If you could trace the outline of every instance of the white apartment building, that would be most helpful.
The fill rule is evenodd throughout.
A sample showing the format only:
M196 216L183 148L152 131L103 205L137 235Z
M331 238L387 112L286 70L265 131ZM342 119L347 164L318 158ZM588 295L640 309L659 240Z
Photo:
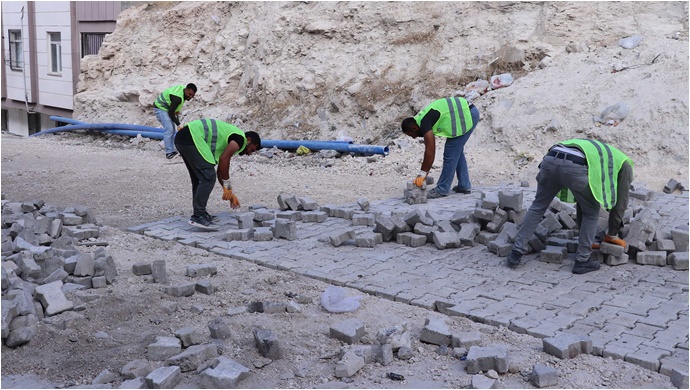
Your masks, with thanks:
M72 118L73 100L80 72L80 59L86 55L97 54L104 37L115 29L115 21L125 2L101 1L1 1L2 53L1 93L2 101L2 130L25 136L56 126L56 122L48 119L52 115Z

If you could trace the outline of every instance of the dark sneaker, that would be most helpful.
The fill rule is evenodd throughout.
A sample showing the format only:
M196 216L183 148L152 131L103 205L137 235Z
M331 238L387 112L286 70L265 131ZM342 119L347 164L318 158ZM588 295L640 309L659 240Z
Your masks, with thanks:
M451 190L457 193L466 194L470 194L471 192L471 190L467 189L460 189L459 186L454 186Z
M168 159L172 159L178 156L178 152L172 152L167 154L166 153L166 158Z
M510 268L516 268L520 263L521 258L523 255L519 252L515 250L511 250L511 251L507 257L507 266Z
M219 220L218 216L214 216L207 213L206 212L205 217L208 221L212 223L215 223L219 222L220 218Z
M444 197L448 196L447 195L441 194L436 191L436 188L435 188L428 191L427 196L428 199L434 199Z
M190 225L201 229L209 231L213 231L218 229L218 226L213 224L211 221L206 218L201 216L193 215L189 221Z
M577 274L583 274L599 270L600 268L600 262L591 258L586 262L578 262L576 261L573 267L572 273Z

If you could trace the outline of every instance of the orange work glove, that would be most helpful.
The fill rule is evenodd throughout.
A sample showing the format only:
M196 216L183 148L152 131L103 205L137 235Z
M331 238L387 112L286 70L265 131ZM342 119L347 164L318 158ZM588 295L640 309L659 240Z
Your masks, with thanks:
M240 203L237 197L232 191L231 189L228 189L224 187L224 190L222 199L230 201L231 206L234 210L235 209L240 207Z
M425 181L427 176L427 172L423 171L420 171L417 176L414 180L413 182L415 186L420 187L422 187Z

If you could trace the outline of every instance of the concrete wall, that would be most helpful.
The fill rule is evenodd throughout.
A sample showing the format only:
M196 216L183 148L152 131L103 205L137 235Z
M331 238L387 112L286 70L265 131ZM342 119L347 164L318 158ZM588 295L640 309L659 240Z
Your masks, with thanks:
M24 102L25 98L25 94L24 75L26 75L26 90L29 102L33 101L29 80L31 70L29 60L29 51L27 2L21 1L9 1L2 4L3 21L2 30L2 35L4 38L5 49L7 52L5 57L6 61L3 65L3 71L5 75L6 87L6 98L17 100ZM23 32L22 36L23 46L24 71L11 69L9 63L10 58L9 53L9 30L22 30L21 13L22 6L24 9Z
M35 8L37 61L38 73L38 102L43 105L67 109L73 109L73 93L71 25L70 3L66 1L38 1ZM55 33L60 32L61 37L62 59L62 70L58 73L52 73L49 68L50 60L50 45L47 33Z

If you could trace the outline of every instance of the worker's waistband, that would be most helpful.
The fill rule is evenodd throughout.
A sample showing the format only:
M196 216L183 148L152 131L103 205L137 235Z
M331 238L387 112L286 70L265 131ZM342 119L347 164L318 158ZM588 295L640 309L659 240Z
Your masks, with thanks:
M552 150L547 153L547 156L568 160L576 164L582 165L586 166L587 164L586 158L580 157L576 155L561 151Z

